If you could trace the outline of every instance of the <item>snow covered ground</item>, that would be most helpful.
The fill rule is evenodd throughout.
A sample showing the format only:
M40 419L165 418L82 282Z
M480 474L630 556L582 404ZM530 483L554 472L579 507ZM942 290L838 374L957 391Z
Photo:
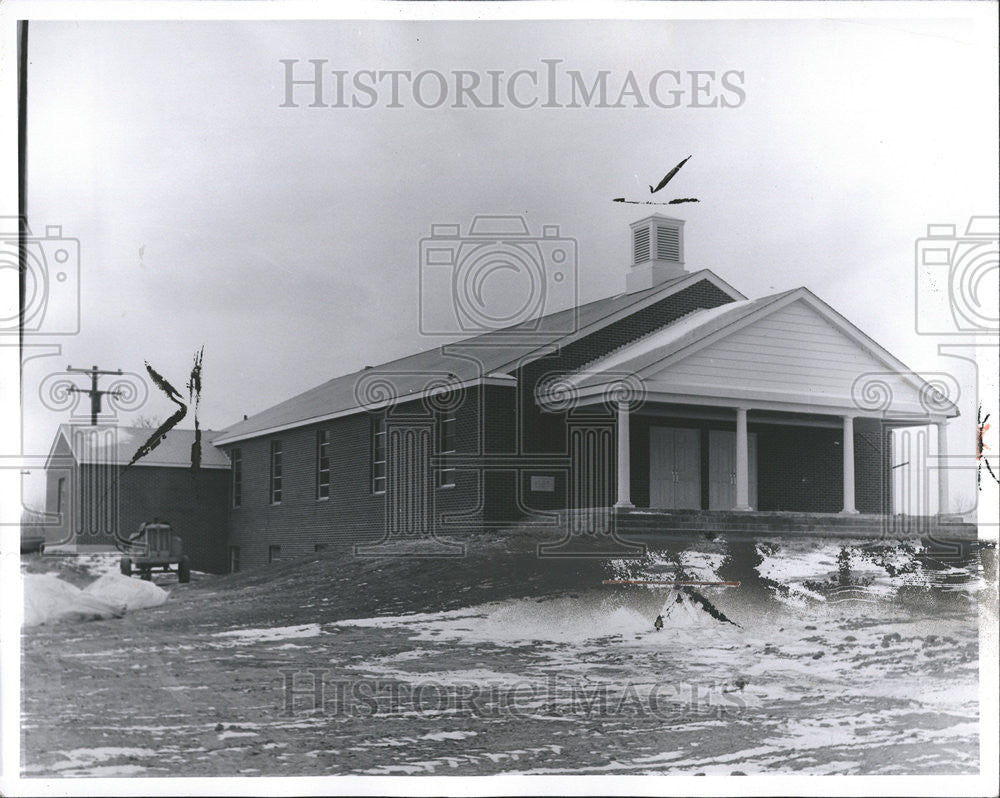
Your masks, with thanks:
M527 590L496 586L502 566L489 559L491 576L474 585L466 574L488 571L476 561L447 565L445 579L427 562L352 565L334 556L276 571L266 580L252 574L209 580L172 596L169 604L114 620L40 628L25 637L24 775L217 775L579 773L672 773L961 774L979 771L979 623L996 623L996 550L988 549L961 560L942 560L913 544L849 544L783 539L779 541L715 541L655 550L646 560L613 562L604 577L740 582L740 587L611 586L584 573L571 584L526 576ZM406 579L385 577L387 567L406 568Z

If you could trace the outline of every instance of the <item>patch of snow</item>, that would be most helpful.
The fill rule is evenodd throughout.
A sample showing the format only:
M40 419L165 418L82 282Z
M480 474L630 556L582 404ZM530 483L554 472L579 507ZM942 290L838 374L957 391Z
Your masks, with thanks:
M419 739L436 741L453 740L462 740L470 737L477 736L477 732L473 731L443 731L422 735Z
M84 593L94 596L110 604L123 606L129 611L159 606L167 601L169 593L151 582L125 576L120 573L108 572L86 587Z
M313 623L304 625L263 628L245 628L216 633L213 637L231 638L238 644L249 644L259 642L268 642L278 640L303 638L319 636L322 632L319 624Z
M109 573L120 573L120 553L116 551L111 551L107 552L95 552L77 555L76 562L93 576L99 578Z
M219 740L237 737L252 737L259 736L258 732L246 731L225 730L217 735Z
M45 771L68 771L87 770L86 775L99 775L93 772L95 764L117 758L126 757L157 756L158 752L152 749L144 748L110 747L100 747L96 748L80 748L60 753L68 759L49 765L38 765L25 768L26 772ZM103 769L123 768L131 772L143 771L144 767L133 765L121 765L117 766L109 766ZM102 775L112 775L106 773Z

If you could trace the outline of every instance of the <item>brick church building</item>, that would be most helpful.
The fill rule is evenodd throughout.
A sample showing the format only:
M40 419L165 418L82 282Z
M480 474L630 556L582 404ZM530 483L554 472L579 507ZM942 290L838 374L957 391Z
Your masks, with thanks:
M121 486L123 507L140 506L137 517L169 510L182 519L204 562L194 568L233 571L315 551L334 543L370 544L433 535L437 530L499 528L577 508L604 508L613 520L658 510L667 526L694 512L709 527L714 519L757 519L764 527L794 516L805 530L846 520L883 518L892 513L890 436L893 426L937 425L938 452L946 452L946 424L959 410L887 351L804 287L750 300L707 268L691 272L685 266L684 221L656 214L631 224L631 254L625 292L335 378L208 436L204 483L197 494L160 451L130 477L142 484ZM537 285L560 279L558 240L551 240ZM509 243L485 236L475 242L478 256L511 257ZM940 472L940 509L946 509L947 473ZM61 502L50 484L49 512Z
M804 287L750 300L711 271L685 269L683 221L656 214L631 224L632 257L626 292L329 380L223 430L213 441L232 462L228 545L231 567L254 565L309 552L336 541L369 542L431 533L434 529L500 527L564 508L613 507L619 515L643 508L680 512L804 513L827 517L892 513L889 434L893 425L936 424L944 446L946 421L959 411L882 347ZM482 247L503 246L484 237Z

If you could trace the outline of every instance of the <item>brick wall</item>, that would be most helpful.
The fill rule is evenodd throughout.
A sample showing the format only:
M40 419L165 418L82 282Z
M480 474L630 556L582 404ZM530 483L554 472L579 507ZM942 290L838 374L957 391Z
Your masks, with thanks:
M229 471L220 469L202 469L195 478L189 469L146 466L113 469L117 479L108 487L108 470L85 465L80 467L67 499L73 503L73 520L77 533L72 542L78 545L115 546L115 526L125 538L137 531L142 523L158 520L170 523L175 533L183 539L185 553L189 556L193 570L221 573L225 571L225 547L228 524Z
M240 568L267 564L269 546L281 546L281 557L295 556L314 551L314 546L342 541L371 542L378 539L384 516L384 496L372 494L370 463L371 417L363 413L244 441L223 448L230 456L234 448L240 449L242 460L241 504L230 510L229 545L239 547ZM326 499L316 499L316 433L321 428L330 430L330 496ZM273 440L281 440L283 467L281 504L270 503L270 453ZM232 506L231 491L226 498Z
M855 480L856 508L862 513L892 514L892 484L890 432L876 420L856 419L854 423L855 433Z
M793 510L815 512L840 512L843 508L843 462L841 429L797 427L766 427L759 437L760 477L759 475L760 510ZM855 425L854 445L855 467L855 504L859 513L887 513L892 504L885 435L869 428L864 420L856 420Z
M282 559L316 551L316 546L348 543L371 544L381 541L387 531L385 494L373 494L371 482L371 436L372 414L360 413L225 446L228 455L235 448L242 450L242 506L231 509L230 546L238 546L241 569L267 564L269 546L280 546ZM435 479L429 494L434 504L429 510L432 521L447 515L449 525L480 525L486 513L487 500L478 472L457 469L453 487L439 488ZM488 437L493 445L498 445L508 430L499 416L488 425L482 424L481 402L488 401L480 388L466 389L461 404L455 408L455 444L457 453L474 454L482 451L482 441ZM328 499L316 499L316 433L321 429L330 430L330 489ZM283 491L281 504L270 504L270 449L272 440L282 441ZM433 421L431 411L418 401L401 405L388 415L389 424L423 424ZM510 388L488 387L486 391L497 397Z
M759 510L777 510L820 512L838 512L843 509L842 433L840 429L827 428L770 426L762 429L758 438L758 486Z
M227 452L240 447L243 461L242 507L232 509L229 545L238 546L241 569L268 563L269 546L281 545L281 557L296 556L314 551L314 546L346 541L369 544L382 538L386 530L384 497L370 494L370 416L362 413L225 446ZM554 367L569 369L626 343L699 307L712 307L732 300L705 280L565 348L554 365L551 359L522 371L527 380L519 391L503 385L469 389L456 413L456 448L461 454L506 454L516 452L519 435L526 452L553 452L565 447L565 420L560 416L542 416L534 405L534 380ZM564 475L558 474L555 492L531 493L529 474L522 475L522 504L518 504L515 472L488 468L456 471L454 488L433 489L435 517L448 516L448 525L480 526L485 522L501 524L519 519L527 509L566 506ZM331 430L331 491L327 500L315 499L315 435L320 427ZM269 445L274 438L282 441L284 484L281 505L269 504ZM418 417L422 411L418 403L406 403L394 414Z

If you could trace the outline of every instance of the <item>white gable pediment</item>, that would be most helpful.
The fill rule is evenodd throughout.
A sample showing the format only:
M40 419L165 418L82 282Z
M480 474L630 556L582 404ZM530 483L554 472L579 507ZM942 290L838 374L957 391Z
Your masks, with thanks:
M935 403L926 383L814 297L803 290L759 314L753 314L730 329L724 327L654 363L649 363L638 372L647 391L707 396L748 401L785 402L842 412L856 410L858 415L921 417L935 410L938 415L956 415L955 407L947 401Z

